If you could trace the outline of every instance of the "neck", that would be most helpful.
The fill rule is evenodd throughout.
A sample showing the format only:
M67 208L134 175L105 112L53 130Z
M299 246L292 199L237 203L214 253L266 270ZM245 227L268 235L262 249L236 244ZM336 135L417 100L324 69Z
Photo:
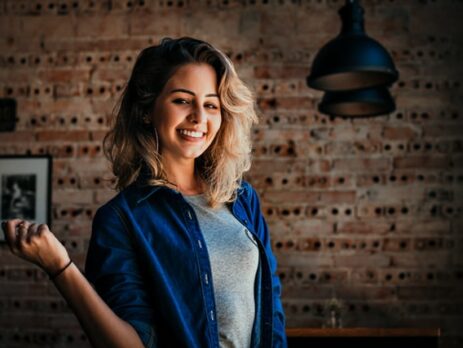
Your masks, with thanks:
M203 186L201 180L195 172L195 163L194 159L181 159L183 160L175 159L175 160L167 157L163 157L162 162L167 176L167 180L174 185L171 185L173 188L187 195L191 195L198 194L203 192Z

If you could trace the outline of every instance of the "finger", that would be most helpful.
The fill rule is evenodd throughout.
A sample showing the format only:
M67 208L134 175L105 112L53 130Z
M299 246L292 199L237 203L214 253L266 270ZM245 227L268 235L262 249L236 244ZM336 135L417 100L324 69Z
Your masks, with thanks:
M37 234L37 230L38 226L36 223L31 223L33 224L30 224L27 230L26 239L27 242L30 243L31 238L35 235Z
M26 240L27 236L27 228L28 228L30 224L26 221L22 222L24 223L19 224L17 228L16 229L16 236L15 245L17 250L22 250L23 245Z
M14 242L16 239L16 230L18 225L24 221L25 220L19 219L12 219L6 221L4 227L5 238L8 243L11 247Z
M18 224L16 230L16 237L18 242L18 239L23 240L25 239L27 235L27 231L30 225L30 224L28 221L24 220Z
M44 224L40 224L39 226L38 224L37 231L37 235L39 235L39 236L46 231L49 231L48 225Z

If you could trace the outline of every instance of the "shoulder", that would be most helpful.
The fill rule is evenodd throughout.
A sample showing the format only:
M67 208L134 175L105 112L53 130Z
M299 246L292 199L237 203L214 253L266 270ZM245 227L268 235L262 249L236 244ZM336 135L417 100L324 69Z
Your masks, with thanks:
M116 213L119 211L128 209L130 205L131 198L134 194L134 188L131 186L129 186L118 192L116 192L114 196L100 206L97 210L95 214L94 221L116 218L118 214Z
M131 243L132 228L131 217L133 214L133 209L131 209L127 197L128 189L124 189L98 208L93 218L92 225L92 233L91 238L94 244L104 245L108 244L115 245Z
M237 197L244 203L251 206L252 207L258 206L260 204L258 194L254 187L248 182L244 180L242 180L239 188Z
M237 191L237 195L238 197L242 196L246 198L247 198L251 195L254 190L254 189L250 183L243 179L242 181L241 179L240 185Z
M118 192L98 209L102 211L121 210L132 210L141 202L145 200L153 194L158 191L162 186L157 186L139 185L135 183L130 184L130 185Z

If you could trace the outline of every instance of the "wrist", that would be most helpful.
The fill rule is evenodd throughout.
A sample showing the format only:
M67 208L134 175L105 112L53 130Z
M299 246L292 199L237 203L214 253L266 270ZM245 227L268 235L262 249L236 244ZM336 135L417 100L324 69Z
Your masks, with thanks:
M57 272L67 265L67 264L71 258L71 257L67 252L65 253L56 253L53 255L49 255L49 258L41 257L39 262L38 263L45 273L49 274L53 274Z
M64 273L66 269L70 267L73 262L72 259L69 259L69 260L64 266L53 272L47 272L50 280L53 281L59 276L63 273Z

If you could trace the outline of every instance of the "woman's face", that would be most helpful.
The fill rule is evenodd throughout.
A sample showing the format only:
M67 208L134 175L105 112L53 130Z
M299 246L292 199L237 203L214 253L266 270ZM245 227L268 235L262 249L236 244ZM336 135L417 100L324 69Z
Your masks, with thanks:
M217 88L217 77L214 69L208 64L190 64L182 65L171 77L156 100L152 117L152 121L158 133L160 149L162 157L177 160L198 158L210 146L221 125L221 111Z

